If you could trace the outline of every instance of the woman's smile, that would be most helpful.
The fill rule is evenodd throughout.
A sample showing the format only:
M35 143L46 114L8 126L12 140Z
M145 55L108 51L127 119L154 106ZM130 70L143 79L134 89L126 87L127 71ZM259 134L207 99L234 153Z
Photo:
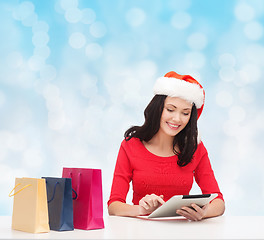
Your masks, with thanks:
M179 129L181 125L175 124L173 124L169 122L167 122L168 126L172 129L174 130L178 130Z

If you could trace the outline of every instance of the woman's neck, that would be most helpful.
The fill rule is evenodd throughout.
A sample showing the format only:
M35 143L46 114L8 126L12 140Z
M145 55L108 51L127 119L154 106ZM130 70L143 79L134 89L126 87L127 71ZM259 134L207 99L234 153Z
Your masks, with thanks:
M156 145L161 147L162 148L172 148L173 144L173 141L174 137L163 134L160 130L158 133L153 136L153 137L149 142Z
M157 155L162 156L171 156L174 154L173 149L173 140L174 138L175 137L166 135L159 131L150 141L146 142L144 142L145 147L151 152Z

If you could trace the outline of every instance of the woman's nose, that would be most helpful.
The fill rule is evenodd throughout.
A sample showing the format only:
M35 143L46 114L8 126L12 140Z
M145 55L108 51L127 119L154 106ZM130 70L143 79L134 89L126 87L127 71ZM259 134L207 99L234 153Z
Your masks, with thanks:
M175 113L173 116L173 121L178 122L180 122L181 118L180 119L180 114L179 113Z

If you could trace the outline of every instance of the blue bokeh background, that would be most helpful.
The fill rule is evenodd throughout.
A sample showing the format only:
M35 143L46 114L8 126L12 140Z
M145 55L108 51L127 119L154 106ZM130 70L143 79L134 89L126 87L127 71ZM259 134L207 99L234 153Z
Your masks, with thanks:
M132 125L139 125L143 123L143 111L153 95L152 88L156 79L172 69L180 74L190 74L204 85L206 100L204 111L199 121L199 129L204 143L208 150L215 174L226 201L226 215L264 215L264 187L263 135L264 129L263 91L264 43L264 1L260 0L136 0L132 1L114 0L79 0L29 1L7 0L0 2L0 53L0 186L1 190L0 215L12 215L12 198L7 197L14 185L15 177L24 177L61 176L63 167L101 168L103 173L104 213L109 195L114 167L119 147L125 130ZM195 185L190 193L199 193L199 188Z

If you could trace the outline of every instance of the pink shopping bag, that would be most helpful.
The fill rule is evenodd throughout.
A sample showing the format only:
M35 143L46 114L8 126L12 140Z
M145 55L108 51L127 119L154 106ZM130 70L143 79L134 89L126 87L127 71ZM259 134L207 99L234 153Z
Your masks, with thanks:
M71 168L63 168L62 177L68 178L72 178L72 187L76 194L73 201L73 216L74 228L79 229L87 230L104 228L103 213L102 188L102 184L101 169Z

